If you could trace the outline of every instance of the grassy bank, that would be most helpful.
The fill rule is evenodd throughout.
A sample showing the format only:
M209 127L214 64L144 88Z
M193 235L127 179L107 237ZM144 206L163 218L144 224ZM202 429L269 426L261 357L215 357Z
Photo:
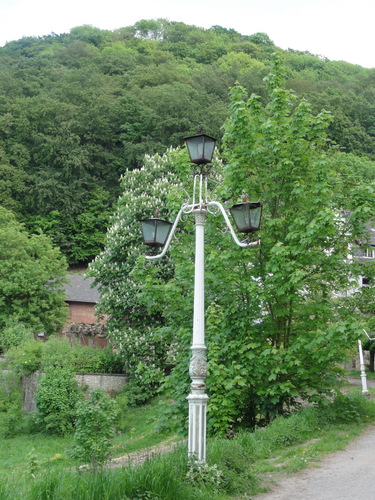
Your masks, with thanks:
M1 485L0 498L6 500L61 500L68 498L79 500L120 500L132 499L161 500L218 499L245 498L265 490L280 473L290 473L301 469L318 460L326 454L345 447L348 442L360 433L366 425L375 421L375 403L358 393L349 397L341 396L329 405L318 408L305 408L287 418L277 418L267 428L238 434L233 440L209 439L207 452L208 464L201 468L191 468L187 462L186 446L182 445L172 452L152 459L137 467L123 467L94 473L77 469L67 455L71 438L55 438L41 435L17 437L3 441L0 454ZM172 437L158 435L152 429L157 410L156 404L142 409L130 410L127 420L129 425L115 440L113 450L117 456Z
M78 462L69 457L69 451L73 442L73 435L61 436L50 434L27 432L32 425L28 424L24 432L11 438L2 439L0 449L0 482L13 477L21 478L31 468L41 472L45 470L62 470L80 465ZM155 425L159 412L158 403L156 399L153 403L145 406L126 409L117 423L118 432L112 443L112 457L118 457L139 450L157 445L174 437L169 434L156 432ZM13 427L6 414L0 413L0 432L6 427Z

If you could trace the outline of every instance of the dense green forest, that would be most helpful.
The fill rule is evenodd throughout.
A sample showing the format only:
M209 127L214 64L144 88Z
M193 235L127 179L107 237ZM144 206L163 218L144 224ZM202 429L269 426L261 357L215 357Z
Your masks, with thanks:
M278 49L265 33L248 36L217 26L207 29L164 20L143 21L111 32L86 25L74 28L67 34L25 38L8 43L0 49L0 205L13 212L31 233L42 232L51 236L72 264L89 262L102 249L109 217L120 193L119 178L124 172L141 166L145 154L163 153L168 147L181 145L182 138L195 132L198 123L202 123L204 130L220 140L223 133L222 126L228 116L229 89L237 81L250 93L255 93L267 100L265 77L269 72L272 54ZM328 130L329 138L345 156L341 161L357 164L361 172L374 172L375 148L375 69L367 69L344 62L331 61L305 52L281 51L287 73L287 87L297 92L300 97L307 97L314 111L329 110L335 117Z

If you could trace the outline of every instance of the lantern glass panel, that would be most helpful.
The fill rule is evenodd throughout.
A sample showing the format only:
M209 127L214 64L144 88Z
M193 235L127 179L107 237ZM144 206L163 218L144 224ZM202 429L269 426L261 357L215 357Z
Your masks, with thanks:
M204 158L209 162L213 161L212 160L215 146L215 140L207 136L206 135L204 146Z
M172 224L166 221L160 220L157 222L156 243L156 244L160 246L164 246L166 242L169 235L170 229L171 231Z
M254 230L258 230L260 227L261 216L262 208L260 204L257 205L253 204L254 206L250 208L250 223Z

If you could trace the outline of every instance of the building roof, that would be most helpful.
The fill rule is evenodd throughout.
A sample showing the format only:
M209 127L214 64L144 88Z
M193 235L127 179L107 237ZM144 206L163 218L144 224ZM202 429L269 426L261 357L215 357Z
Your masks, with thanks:
M100 296L99 293L99 287L93 285L95 278L87 277L83 274L68 274L67 277L69 282L64 284L63 287L67 295L66 302L75 302L98 303Z

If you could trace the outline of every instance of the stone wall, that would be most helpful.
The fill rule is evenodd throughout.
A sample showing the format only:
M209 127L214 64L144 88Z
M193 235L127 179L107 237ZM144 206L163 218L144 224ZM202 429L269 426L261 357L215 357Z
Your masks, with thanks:
M38 372L33 373L29 375L22 375L23 397L23 403L24 411L27 412L36 411L36 405L35 398L38 386Z
M110 374L77 374L76 378L78 382L81 386L86 387L90 390L96 388L100 388L104 390L109 394L113 395L120 391L125 384L126 384L127 378L125 375Z
M126 383L127 379L126 375L110 374L76 374L76 379L80 385L89 391L95 388L101 388L112 396L119 392ZM43 376L43 373L34 373L30 375L24 375L22 378L22 382L24 394L24 410L28 412L36 410L35 396L38 388L38 380L40 376Z

